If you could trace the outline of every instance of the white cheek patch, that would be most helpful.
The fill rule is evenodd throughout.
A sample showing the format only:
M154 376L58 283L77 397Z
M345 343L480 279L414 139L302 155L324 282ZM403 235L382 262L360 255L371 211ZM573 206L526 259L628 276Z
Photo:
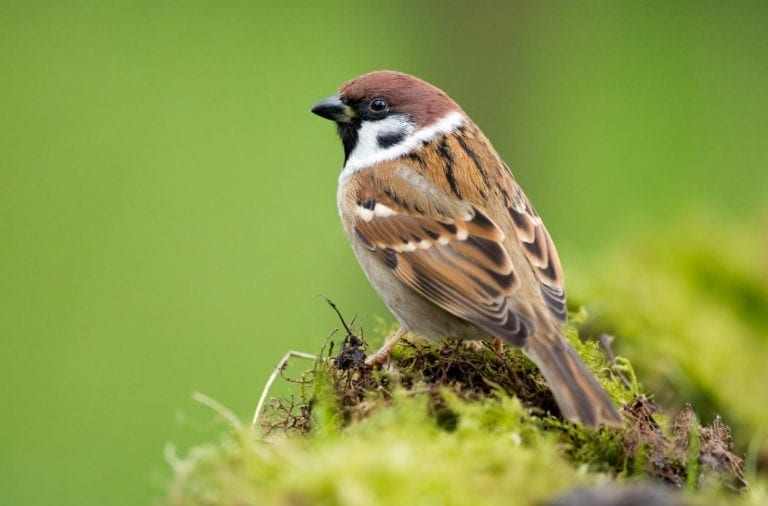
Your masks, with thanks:
M354 173L377 163L396 159L412 151L420 146L422 142L427 142L438 135L452 132L464 123L465 119L464 115L456 110L429 126L417 130L407 115L394 115L378 121L364 121L359 129L357 143L346 162L339 178L339 183L344 183ZM399 139L395 144L382 146L381 139Z
M362 168L371 164L371 160L377 160L382 152L386 152L398 147L403 141L413 134L415 127L410 119L404 115L394 115L377 121L364 121L359 128L357 142L345 165L344 171L353 166ZM400 139L399 143L387 147L382 147L380 139Z

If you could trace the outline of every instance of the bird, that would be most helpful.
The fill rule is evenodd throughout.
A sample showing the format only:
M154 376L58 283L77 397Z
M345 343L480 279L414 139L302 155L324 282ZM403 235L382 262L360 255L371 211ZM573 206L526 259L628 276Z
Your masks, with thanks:
M495 340L521 348L542 373L564 418L590 428L622 425L622 418L606 392L561 331L567 317L563 270L552 240L542 220L491 143L460 106L442 90L415 76L392 70L380 70L361 75L344 83L336 94L316 104L310 112L335 123L344 149L344 163L338 179L337 202L343 229L368 280L401 327L368 362L386 363L390 349L408 331L434 341L442 339Z

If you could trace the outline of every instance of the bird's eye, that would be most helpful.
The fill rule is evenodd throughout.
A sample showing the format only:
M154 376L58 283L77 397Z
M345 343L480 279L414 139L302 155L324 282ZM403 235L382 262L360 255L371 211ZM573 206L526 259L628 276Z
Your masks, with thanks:
M371 111L379 113L387 110L389 106L387 100L380 98L376 98L371 101L370 106Z

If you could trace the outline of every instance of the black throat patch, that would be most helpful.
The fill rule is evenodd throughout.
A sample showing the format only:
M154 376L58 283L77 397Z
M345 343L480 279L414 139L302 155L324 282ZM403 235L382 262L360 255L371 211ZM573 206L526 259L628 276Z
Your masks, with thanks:
M349 123L337 123L337 129L343 145L344 151L344 158L345 164L358 142L360 122L359 120L355 120Z

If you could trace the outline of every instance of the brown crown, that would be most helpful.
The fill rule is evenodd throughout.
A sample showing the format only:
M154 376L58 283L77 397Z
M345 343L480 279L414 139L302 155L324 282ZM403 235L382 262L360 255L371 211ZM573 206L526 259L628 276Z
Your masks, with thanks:
M340 90L340 95L345 102L350 103L362 100L369 101L375 98L383 98L388 101L393 112L410 114L419 127L430 125L452 111L463 111L446 93L434 86L418 78L404 73L393 71L375 71L354 78L345 83Z

